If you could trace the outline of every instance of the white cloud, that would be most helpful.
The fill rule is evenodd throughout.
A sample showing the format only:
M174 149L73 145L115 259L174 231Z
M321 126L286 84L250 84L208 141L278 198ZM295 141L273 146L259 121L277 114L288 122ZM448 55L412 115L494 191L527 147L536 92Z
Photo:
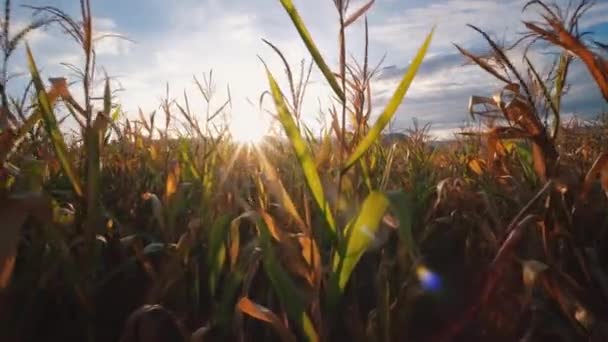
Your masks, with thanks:
M226 84L230 85L235 115L246 115L255 109L248 104L246 97L256 104L261 93L268 88L263 66L256 55L260 55L265 60L284 90L288 89L280 59L260 39L267 38L281 49L297 74L300 60L309 54L280 4L273 0L235 1L208 0L204 1L185 0L167 7L168 24L154 33L129 32L112 18L96 17L94 23L98 34L122 34L135 41L135 44L115 37L97 42L98 65L105 67L110 75L117 78L126 91L120 94L120 102L133 118L139 106L146 112L156 109L165 91L165 82L169 82L172 97L181 97L183 88L187 90L192 108L200 110L202 101L193 83L193 75L201 78L203 73L213 69L218 94L214 105L219 106L226 97ZM369 13L370 25L370 64L375 65L384 52L389 52L387 63L402 67L411 59L434 23L439 25L426 60L456 53L451 42L456 42L467 48L478 48L482 42L478 33L466 27L467 23L474 24L500 38L513 38L512 34L521 28L521 9L526 0L447 0L442 2L424 3L418 7L394 11L395 3L377 2ZM468 96L490 94L498 84L476 67L462 67L452 62L443 66L439 64L434 72L416 78L398 114L398 122L401 127L409 126L413 117L436 121L433 127L446 132L465 120ZM332 68L337 66L337 35L336 12L332 1L294 0L319 48ZM80 63L78 47L64 37L38 30L29 40L36 45L35 53L48 72L66 71L56 66L61 62ZM307 122L314 124L318 111L317 99L328 106L331 93L315 66L304 112ZM348 29L349 52L360 58L363 44L363 24L359 22ZM376 94L383 97L390 96L396 84L396 79L375 82L373 89ZM600 3L589 15L585 25L589 27L606 16L608 4ZM366 1L360 0L351 4L351 12ZM384 104L377 101L374 112L378 113Z

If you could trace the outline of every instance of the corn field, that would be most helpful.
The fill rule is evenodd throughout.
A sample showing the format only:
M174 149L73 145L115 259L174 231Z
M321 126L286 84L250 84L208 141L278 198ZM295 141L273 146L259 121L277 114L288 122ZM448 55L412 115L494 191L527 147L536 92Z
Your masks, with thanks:
M478 26L468 25L483 38L490 53L479 55L455 43L464 60L477 65L503 85L493 93L470 95L468 111L484 130L459 132L448 144L433 144L428 126L412 128L402 139L386 141L383 133L400 108L433 41L435 27L419 39L419 48L380 114L372 116L372 84L379 70L368 64L368 27L366 15L374 0L353 9L348 0L333 0L339 17L338 66L330 67L291 0L277 0L309 53L311 64L296 71L271 39L263 42L283 63L287 84L279 85L276 71L264 66L268 90L260 96L281 131L256 143L241 143L226 129L231 99L212 107L212 73L196 79L200 99L209 106L204 114L191 109L189 97L165 101L158 112L127 118L116 99L113 81L96 71L94 19L89 0L80 0L80 16L71 16L54 6L30 7L42 18L13 33L10 1L6 0L2 25L3 74L0 78L0 330L1 341L453 341L608 341L608 115L586 122L564 120L562 105L571 64L583 64L608 103L608 63L606 45L587 40L577 25L594 3L582 0L566 11L546 1L532 0L522 10L538 14L538 21L523 22L527 30L517 42L526 52L516 57ZM30 32L49 26L60 27L80 48L84 63L74 67L82 78L74 85L62 76L43 80L38 65L44 56L35 56L25 40ZM302 121L305 88L312 68L318 68L336 104L326 110L332 124L315 133ZM16 50L26 50L29 83L18 97L8 94L7 62ZM346 63L346 28L365 20L365 57L360 63ZM542 42L558 50L549 71L536 67L527 56L528 49ZM63 123L66 117L76 124L75 136L67 136Z

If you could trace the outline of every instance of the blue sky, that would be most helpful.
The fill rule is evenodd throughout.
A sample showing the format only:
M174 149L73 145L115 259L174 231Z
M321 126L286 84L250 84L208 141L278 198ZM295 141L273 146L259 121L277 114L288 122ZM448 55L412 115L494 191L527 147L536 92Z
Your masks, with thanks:
M254 103L267 87L263 68L257 56L262 56L275 74L280 75L283 69L279 60L260 39L265 38L279 47L295 68L308 54L278 0L187 0L173 1L151 0L92 0L95 27L99 33L114 33L126 36L135 42L113 39L101 40L97 47L99 64L126 89L120 94L120 100L129 116L134 117L139 106L147 113L157 108L168 81L173 98L179 96L186 90L194 103L197 99L193 79L212 69L218 86L217 105L225 99L225 86L230 84L234 116L254 115L255 109L245 99L250 98ZM459 127L468 118L467 109L468 98L472 95L490 96L500 86L477 67L463 65L464 59L457 52L452 42L473 50L485 48L477 33L465 26L472 23L497 37L512 38L524 28L521 24L523 0L447 0L439 1L409 0L377 0L368 14L370 26L370 64L374 65L386 54L384 67L388 67L372 85L376 97L374 112L381 112L383 100L388 96L431 27L436 23L437 31L423 68L412 86L397 114L394 129L408 128L415 117L422 123L431 122L436 134L443 134ZM319 47L332 67L337 65L337 29L335 9L331 0L294 0ZM51 30L38 32L27 38L39 63L47 76L70 76L69 71L60 66L60 62L78 63L81 59L77 45ZM582 65L575 61L570 78L572 86L565 100L564 112L589 117L608 108ZM314 126L320 105L329 106L329 91L315 69L309 90L304 114L308 123ZM601 0L582 22L583 28L595 31L597 40L608 42L608 1ZM359 23L348 29L347 38L350 52L361 61L363 42L363 24ZM78 1L56 0L52 4L72 14L78 14ZM30 21L30 14L27 10L15 8L15 19L17 24ZM24 70L23 58L15 57L10 70L17 72ZM15 7L22 4L39 5L49 4L48 0L15 1ZM542 66L547 60L537 53L534 59ZM353 1L351 7L355 8L364 1Z

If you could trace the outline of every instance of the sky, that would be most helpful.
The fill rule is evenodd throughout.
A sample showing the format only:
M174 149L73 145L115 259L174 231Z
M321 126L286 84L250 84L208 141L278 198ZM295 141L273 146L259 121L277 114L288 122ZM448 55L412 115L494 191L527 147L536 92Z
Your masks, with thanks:
M257 105L260 95L269 88L260 57L267 63L283 88L287 90L282 64L276 54L262 42L262 38L270 41L282 51L294 70L298 70L302 58L310 61L309 54L278 0L184 0L174 1L152 0L91 0L96 34L118 34L130 39L108 38L97 42L97 64L112 77L113 86L122 88L119 100L128 117L135 118L139 107L146 113L158 108L169 84L170 96L183 103L183 93L187 93L192 107L203 110L203 102L194 85L193 77L201 78L212 69L217 91L212 103L215 109L226 100L229 85L234 120L260 114ZM397 131L411 127L414 118L421 124L430 123L432 132L438 137L446 137L469 120L467 105L471 95L489 96L499 89L499 84L477 67L464 64L465 60L454 47L454 43L473 51L483 51L487 48L479 34L465 26L470 23L482 28L496 38L512 40L523 31L522 18L533 16L533 11L522 14L523 0L377 0L367 14L369 23L370 65L376 65L384 57L381 71L372 84L375 98L373 113L378 115L433 24L438 27L425 60L396 115L391 129ZM55 30L36 31L26 38L45 77L66 76L70 82L75 76L60 63L80 63L82 59L78 46ZM338 49L337 45L338 29L336 10L331 0L293 0L327 62L335 70L337 66ZM571 70L570 79L571 87L564 100L564 114L590 118L608 108L583 64L576 60ZM303 112L304 122L318 129L317 117L331 104L331 93L319 72L314 67ZM79 0L24 0L14 1L13 22L17 27L31 20L31 11L20 6L24 4L38 6L50 4L77 16ZM582 29L595 32L595 40L608 42L608 0L600 0L581 22ZM347 29L347 52L359 62L363 59L364 26L362 20ZM26 71L23 44L8 68L15 73ZM547 57L536 51L532 57L541 69L548 66ZM18 89L25 77L21 76L11 81L10 89ZM351 8L357 8L364 1L352 1Z

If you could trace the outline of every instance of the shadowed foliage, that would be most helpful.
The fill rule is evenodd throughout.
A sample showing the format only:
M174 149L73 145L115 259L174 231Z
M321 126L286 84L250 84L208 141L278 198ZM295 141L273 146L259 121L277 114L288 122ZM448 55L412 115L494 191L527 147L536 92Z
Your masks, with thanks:
M334 0L338 19L338 64L334 70L320 50L291 0L278 1L312 58L295 72L279 46L266 39L260 45L273 50L285 69L286 85L280 83L273 70L261 61L259 75L268 81L268 90L260 96L260 110L272 115L280 131L254 143L239 143L230 133L231 94L219 100L212 72L193 78L204 106L203 113L192 110L190 93L174 99L169 87L157 111L127 118L116 101L113 78L100 72L95 60L94 15L88 0L81 0L78 17L53 6L28 7L45 18L10 36L10 1L5 1L2 40L4 55L0 94L0 334L2 341L335 341L605 341L608 334L608 114L591 121L565 120L562 104L568 85L568 73L573 63L583 63L608 100L606 59L577 27L593 3L585 0L564 7L536 0L525 5L524 11L537 11L539 20L524 22L528 31L508 48L494 40L482 28L469 24L487 44L490 53L476 54L457 44L455 51L503 84L492 94L471 94L468 108L473 120L481 120L482 131L462 131L454 140L440 144L429 138L429 125L390 135L382 133L417 82L416 76L433 41L433 25L410 57L411 63L383 108L373 108L372 91L381 62L370 68L367 14L376 1L363 1L354 9L349 0ZM20 100L5 94L7 60L28 32L48 24L61 28L83 53L82 65L68 67L82 78L75 84L60 76L44 81L37 66L41 57L25 45L31 81ZM316 132L305 124L302 102L314 67L335 96L323 113L331 121ZM363 60L346 63L346 29L359 20L365 22ZM539 39L551 44L549 67L531 57ZM64 119L73 118L76 134L68 135Z

